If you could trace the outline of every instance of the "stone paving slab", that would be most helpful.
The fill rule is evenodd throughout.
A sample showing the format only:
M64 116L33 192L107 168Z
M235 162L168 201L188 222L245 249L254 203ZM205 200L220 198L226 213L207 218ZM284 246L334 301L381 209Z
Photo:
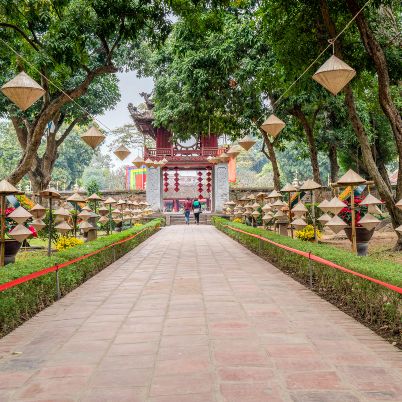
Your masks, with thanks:
M402 401L402 354L371 331L226 236L210 226L169 226L161 231L74 291L30 320L0 341L0 401L58 401L240 402L288 401L311 402Z

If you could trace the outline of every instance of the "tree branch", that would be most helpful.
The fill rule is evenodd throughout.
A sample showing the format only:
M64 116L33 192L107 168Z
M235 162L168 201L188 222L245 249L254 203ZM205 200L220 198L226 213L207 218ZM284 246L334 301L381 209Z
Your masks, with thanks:
M56 140L56 148L58 148L63 142L67 137L79 121L83 119L84 118L84 114L80 116L75 118L70 124L64 132L60 137L60 138Z
M2 22L0 22L0 27L10 28L18 32L36 51L39 51L39 49L35 43L35 42L31 40L25 32L17 26L13 24Z

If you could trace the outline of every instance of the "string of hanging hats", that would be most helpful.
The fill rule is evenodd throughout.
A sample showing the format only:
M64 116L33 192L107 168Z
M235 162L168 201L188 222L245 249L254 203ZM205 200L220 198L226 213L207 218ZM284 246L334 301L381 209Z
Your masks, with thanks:
M332 45L333 52L332 56L315 72L312 78L334 95L337 95L350 81L356 75L356 71L339 58L334 55L334 46L336 41L346 30L357 17L372 0L368 0L345 26L336 36L335 38L328 40L329 44L325 48L309 66L304 70L300 76L296 78L273 104L272 106L273 110L281 100L290 90L313 66ZM287 124L280 119L275 114L271 114L262 124L260 128L264 131L275 139ZM258 122L262 117L262 116L256 121Z

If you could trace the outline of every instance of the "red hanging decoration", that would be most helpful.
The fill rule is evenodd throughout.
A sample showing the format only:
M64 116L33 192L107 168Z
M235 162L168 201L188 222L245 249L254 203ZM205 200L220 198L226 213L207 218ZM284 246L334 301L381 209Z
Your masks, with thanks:
M168 168L164 167L163 170L164 171L163 176L164 192L168 192L169 188L169 181Z

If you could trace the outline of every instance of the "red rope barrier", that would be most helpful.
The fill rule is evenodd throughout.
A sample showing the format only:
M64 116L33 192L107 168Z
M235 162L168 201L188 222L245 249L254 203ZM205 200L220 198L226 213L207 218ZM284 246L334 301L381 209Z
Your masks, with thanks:
M353 275L367 280L382 286L394 291L402 295L402 288L382 281L354 271L334 263L321 257L315 255L310 252L306 252L286 246L268 239L259 235L254 234L232 227L228 225L222 225L234 231L239 232L264 241L281 248L294 253L302 256L311 260L327 266Z
M7 290L20 284L55 271L59 269L64 268L77 262L90 257L99 253L107 249L126 242L133 239L148 229L147 227L139 232L133 235L121 240L111 244L103 247L97 250L68 261L37 271L27 275L5 283L0 284L0 292Z

